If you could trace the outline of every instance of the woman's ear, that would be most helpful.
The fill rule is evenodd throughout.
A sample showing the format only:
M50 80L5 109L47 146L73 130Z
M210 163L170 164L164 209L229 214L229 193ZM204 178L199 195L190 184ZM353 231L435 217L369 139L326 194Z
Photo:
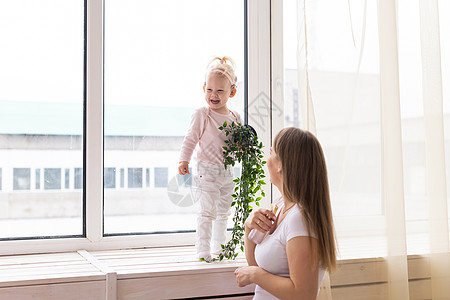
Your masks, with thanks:
M237 91L236 88L237 87L233 87L232 89L229 97L231 98L235 96Z
M278 173L282 175L282 165L281 161L278 161L277 172Z

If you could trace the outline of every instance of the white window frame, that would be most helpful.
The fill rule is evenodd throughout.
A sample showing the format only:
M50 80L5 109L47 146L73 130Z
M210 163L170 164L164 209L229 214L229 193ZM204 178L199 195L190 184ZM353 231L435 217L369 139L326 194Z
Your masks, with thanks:
M18 240L12 240L0 241L0 255L73 251L84 249L88 251L146 247L162 247L171 246L194 245L196 233L179 233L117 236L103 236L103 111L103 62L104 0L86 0L87 21L87 59L86 90L86 115L85 176L84 183L86 219L86 237L76 238L65 238ZM263 93L270 96L263 101L270 101L272 96L271 77L271 40L270 36L271 22L271 5L277 1L265 0L247 0L248 72L248 99L256 99ZM265 116L263 122L270 130L261 131L260 138L268 150L270 146L272 137L272 115ZM267 179L267 184L265 188L267 197L260 205L268 205L271 201L271 187ZM257 113L258 107L249 107L249 112ZM249 119L249 124L254 125Z

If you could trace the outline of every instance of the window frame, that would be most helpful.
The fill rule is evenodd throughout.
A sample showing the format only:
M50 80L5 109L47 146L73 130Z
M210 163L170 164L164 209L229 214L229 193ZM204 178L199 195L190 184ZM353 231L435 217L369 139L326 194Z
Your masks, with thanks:
M104 171L103 150L104 146L103 127L103 73L104 1L84 0L85 10L85 88L84 95L85 101L84 156L83 197L84 201L83 212L83 237L68 237L44 239L40 238L23 240L8 240L0 241L0 255L73 251L80 249L91 250L103 250L146 247L162 247L171 246L194 245L196 233L185 233L153 234L110 236L104 236L103 221L103 177ZM244 0L247 30L244 34L247 40L245 57L247 58L246 75L247 99L258 99L262 93L268 96L264 99L270 107L270 100L272 96L271 37L271 3L277 3L272 0ZM272 137L272 117L270 113L263 121L266 127L260 136L261 141L269 148ZM267 196L260 205L268 205L271 201L272 190L270 184L264 187ZM259 108L251 105L246 105L245 114L256 113ZM256 126L252 121L245 116L245 120L251 125ZM115 187L119 188L121 182L117 182Z

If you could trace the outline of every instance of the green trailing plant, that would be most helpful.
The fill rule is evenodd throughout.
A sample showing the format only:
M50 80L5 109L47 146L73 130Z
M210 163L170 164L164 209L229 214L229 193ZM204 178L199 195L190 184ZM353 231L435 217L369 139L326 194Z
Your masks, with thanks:
M241 176L233 180L236 186L232 195L233 199L231 205L235 210L233 219L234 225L231 235L231 238L226 244L222 245L222 250L217 259L221 261L225 258L230 260L236 258L238 254L237 249L244 251L244 236L245 230L244 223L252 210L252 203L259 207L259 202L265 194L261 187L265 184L264 179L265 177L263 167L266 162L262 151L263 145L258 139L256 132L250 125L243 125L234 122L228 125L226 121L218 129L224 132L228 138L225 142L226 146L223 147L224 162L224 167L233 166L238 162L242 165Z

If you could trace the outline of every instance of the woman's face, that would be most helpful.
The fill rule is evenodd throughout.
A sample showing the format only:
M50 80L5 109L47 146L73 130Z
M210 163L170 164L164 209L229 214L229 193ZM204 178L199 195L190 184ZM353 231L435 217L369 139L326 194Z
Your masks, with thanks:
M272 147L270 150L270 155L267 161L267 164L270 176L270 180L273 184L279 188L281 187L280 185L282 182L282 173L281 162L279 158L276 154Z

